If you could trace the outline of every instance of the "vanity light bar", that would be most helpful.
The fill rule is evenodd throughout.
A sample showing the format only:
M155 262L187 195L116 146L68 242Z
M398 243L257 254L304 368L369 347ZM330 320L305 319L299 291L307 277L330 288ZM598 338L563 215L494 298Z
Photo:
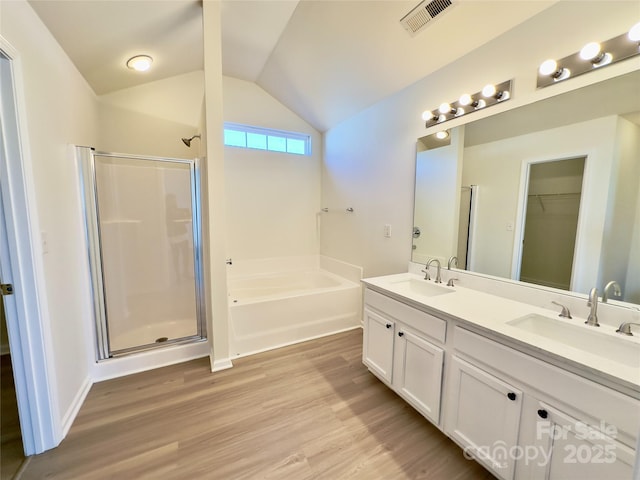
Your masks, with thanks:
M631 28L628 32L600 43L594 42L588 43L578 52L558 60L548 59L539 66L537 77L537 88L540 89L603 67L635 56L640 54L640 41L638 34L640 22Z
M506 101L510 99L512 95L512 79L495 85L491 84L487 85L479 92L472 94L464 94L456 101L449 103L443 103L438 108L431 111L426 111L421 115L425 123L425 129L445 122Z

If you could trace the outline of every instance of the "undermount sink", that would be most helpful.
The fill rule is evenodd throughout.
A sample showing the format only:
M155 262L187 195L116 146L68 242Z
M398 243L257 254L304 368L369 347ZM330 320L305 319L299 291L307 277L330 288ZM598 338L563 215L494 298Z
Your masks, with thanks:
M506 322L506 324L522 330L590 353L629 367L640 368L640 344L621 337L617 338L598 331L598 327L587 326L581 323L575 325L556 319L537 314L531 314Z
M400 292L405 292L412 293L428 297L431 297L454 292L454 290L426 280L411 278L399 280L390 283L393 289L396 289Z

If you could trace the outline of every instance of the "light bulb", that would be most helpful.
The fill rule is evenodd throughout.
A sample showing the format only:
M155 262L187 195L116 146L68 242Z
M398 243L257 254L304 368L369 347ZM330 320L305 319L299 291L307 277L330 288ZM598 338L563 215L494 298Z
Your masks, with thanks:
M553 74L557 72L558 70L558 66L556 61L552 59L547 59L549 60L546 60L541 64L539 68L539 72L541 75L548 76Z
M449 135L448 131L447 130L443 130L436 133L436 138L441 140L446 139Z
M493 97L496 93L496 89L495 85L491 84L487 84L482 90L482 95L487 98Z
M435 116L433 113L433 112L427 110L422 113L422 118L424 121L428 121L433 119Z
M600 44L596 42L590 42L583 47L580 51L579 55L581 59L586 60L590 60L592 61L596 59L600 56L601 50Z
M472 103L472 98L470 94L464 93L466 94L461 95L459 99L458 103L463 106L466 106Z
M640 42L640 22L632 26L628 33L628 36L629 40L636 42Z
M440 113L445 114L450 113L452 109L450 104L446 103L442 103L439 107L439 111Z
M141 72L149 70L153 61L152 57L145 55L140 55L130 58L126 63L128 68Z

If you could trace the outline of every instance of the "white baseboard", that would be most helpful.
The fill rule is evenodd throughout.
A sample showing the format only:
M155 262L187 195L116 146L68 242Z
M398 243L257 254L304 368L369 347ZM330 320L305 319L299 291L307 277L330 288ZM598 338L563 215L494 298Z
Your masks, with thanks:
M93 383L88 375L84 380L80 388L76 394L70 406L61 421L61 435L58 443L64 439L68 433L71 427L93 384Z
M225 358L216 360L212 363L212 367L211 372L215 372L228 369L233 367L233 365L230 359L228 358Z

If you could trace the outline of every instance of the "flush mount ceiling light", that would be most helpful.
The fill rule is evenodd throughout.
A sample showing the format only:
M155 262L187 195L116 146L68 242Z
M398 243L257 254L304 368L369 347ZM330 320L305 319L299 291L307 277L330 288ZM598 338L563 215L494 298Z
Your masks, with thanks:
M628 32L603 42L589 42L577 53L558 60L548 59L539 66L537 80L537 88L542 88L553 84L629 58L640 54L639 44L640 40L640 23L636 23Z
M473 94L465 93L456 101L451 103L443 102L437 109L423 111L422 118L425 122L425 127L428 128L435 125L505 101L511 97L512 85L512 79L499 84L493 85L486 85L482 91Z
M153 62L152 56L145 55L138 55L129 59L126 63L127 67L133 70L142 72L146 71L150 69Z

